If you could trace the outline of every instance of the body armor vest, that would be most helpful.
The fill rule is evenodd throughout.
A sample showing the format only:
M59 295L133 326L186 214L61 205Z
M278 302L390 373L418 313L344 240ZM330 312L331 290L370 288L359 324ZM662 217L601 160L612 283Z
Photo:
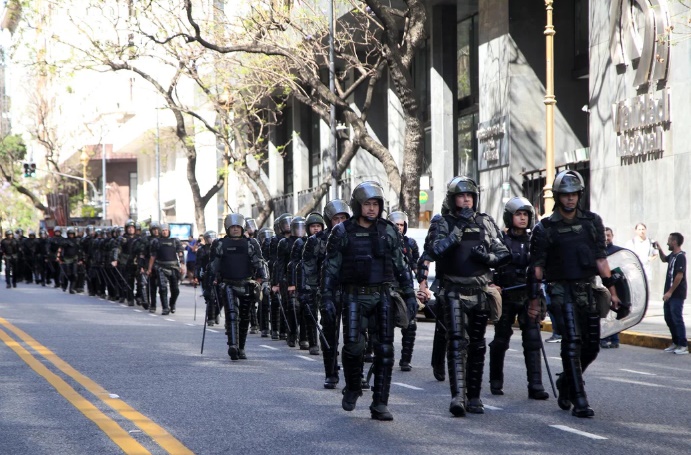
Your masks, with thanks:
M545 266L545 273L547 281L573 280L584 280L598 274L596 262L591 246L594 242L592 234L594 228L589 220L577 218L573 224L568 224L561 222L554 223L548 222L546 226L550 231L552 242L548 251Z
M222 278L228 280L237 281L251 278L252 274L252 267L249 255L249 239L243 236L239 239L233 239L226 237L221 240L221 245L223 253L220 265L220 273Z
M297 238L293 244L291 251L290 261L288 265L288 269L293 276L289 276L289 283L290 283L298 287L298 289L305 289L305 283L303 271L301 264L302 258L302 253L305 243L306 243L304 238Z
M176 243L174 238L167 237L169 238L158 238L158 247L156 255L157 255L156 260L160 262L177 262L178 258L176 248Z
M530 249L530 239L528 235L517 237L505 233L504 238L504 242L511 254L512 259L511 263L499 268L495 274L495 283L502 287L506 287L526 283L526 270L530 261L529 247Z
M370 285L380 284L394 281L393 260L386 241L386 224L379 219L373 227L366 229L361 227L354 222L347 220L345 225L348 241L348 248L343 254L342 270L343 274L342 283L347 284Z
M444 217L449 225L449 233L457 223L463 223L462 239L460 243L450 247L440 262L445 274L463 277L469 277L480 276L487 273L488 267L476 261L471 258L471 251L474 247L485 244L485 247L489 248L485 241L486 235L485 228L474 219L466 222L448 215Z
M96 238L90 242L90 247L88 253L91 259L92 263L101 265L103 256L101 248L102 239Z
M73 259L77 257L78 253L78 244L76 239L71 239L67 238L69 239L64 240L61 246L62 248L62 252L63 258L69 259Z
M17 239L3 239L2 242L2 250L4 254L9 256L18 254L19 250L19 246L17 241L15 240Z

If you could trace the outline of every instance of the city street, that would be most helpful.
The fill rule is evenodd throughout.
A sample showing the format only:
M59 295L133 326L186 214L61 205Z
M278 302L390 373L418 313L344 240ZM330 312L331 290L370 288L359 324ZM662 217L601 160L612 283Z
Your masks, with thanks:
M283 454L459 454L691 454L691 356L676 356L652 349L630 346L604 350L584 376L594 419L578 419L559 409L554 398L541 402L528 400L520 334L515 334L506 359L504 397L489 394L486 363L483 394L486 414L454 419L448 411L450 397L448 384L436 381L429 366L433 323L419 323L412 372L402 373L395 367L389 407L395 419L392 423L370 420L370 393L366 391L351 414L342 410L340 390L323 390L323 367L321 358L258 335L248 335L246 361L230 362L222 326L207 329L204 354L200 354L205 305L197 289L196 322L194 318L195 290L183 285L177 313L165 316L152 315L141 309L82 295L71 295L49 287L21 284L15 289L0 292L0 454L67 454L166 453L228 454L232 453ZM559 344L545 344L553 375L560 371ZM400 352L400 331L397 331L396 350ZM551 390L544 370L545 388ZM493 333L490 325L487 336L489 343Z

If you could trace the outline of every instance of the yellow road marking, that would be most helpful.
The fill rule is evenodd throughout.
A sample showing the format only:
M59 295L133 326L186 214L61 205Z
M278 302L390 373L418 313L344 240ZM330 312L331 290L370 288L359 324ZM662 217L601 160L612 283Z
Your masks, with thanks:
M0 328L0 339L37 373L49 383L78 410L97 425L105 434L127 454L151 454L143 446L132 437L114 421L103 413L90 402L80 395L61 378L52 372L42 364L17 342Z
M110 393L94 381L80 373L50 350L39 343L29 335L3 318L0 318L0 324L7 328L58 368L62 372L73 379L125 418L131 421L158 444L162 448L169 453L177 455L194 454L191 450L185 446L162 427L157 424L147 417L137 411L122 400L111 398Z

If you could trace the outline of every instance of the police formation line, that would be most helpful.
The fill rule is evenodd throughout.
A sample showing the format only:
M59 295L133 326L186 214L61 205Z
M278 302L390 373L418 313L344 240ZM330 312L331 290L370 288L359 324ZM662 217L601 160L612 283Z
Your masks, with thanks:
M604 226L599 215L578 208L584 189L583 179L576 171L564 171L554 179L555 212L536 224L534 208L526 198L516 197L507 202L502 218L506 229L502 231L491 217L478 209L479 195L476 183L468 177L455 177L448 184L441 212L432 219L421 255L415 241L406 236L408 220L404 212L394 212L383 218L384 192L379 182L361 182L354 190L349 204L342 200L328 201L322 214L314 212L305 218L284 213L276 218L273 228L257 229L255 221L233 213L224 220L226 236L218 239L214 231L204 232L204 244L198 249L195 282L201 284L206 305L205 324L218 324L223 310L229 355L233 361L246 359L245 346L248 333L257 333L322 356L325 374L324 388L335 389L340 382L339 345L342 326L341 360L344 383L341 401L343 410L352 411L373 377L371 417L378 420L393 420L388 404L395 355L393 344L395 327L402 329L401 371L410 371L416 331L415 316L420 308L436 320L431 363L433 376L440 381L449 380L451 399L448 412L457 417L485 412L480 395L487 347L484 334L489 320L495 324L495 337L489 345L489 382L492 395L503 395L503 363L516 320L522 333L529 399L546 400L549 396L542 383L540 321L546 316L545 295L550 296L552 319L563 335L561 354L563 370L556 381L559 407L578 417L594 417L584 387L583 372L597 358L603 300L593 298L595 286L605 291L607 308L625 314L617 293L620 277L610 271L606 258ZM151 236L138 236L136 223L128 222L123 234L91 231L79 242L68 229L68 237L46 245L45 268L32 268L42 284L57 279L74 291L79 289L81 273L91 295L104 295L156 311L154 289L159 288L163 314L175 310L182 260L182 247L165 226L151 225ZM6 258L20 248L10 233L2 243ZM430 262L436 262L435 282L426 282ZM420 284L417 294L413 289L413 278ZM372 362L367 374L363 365Z

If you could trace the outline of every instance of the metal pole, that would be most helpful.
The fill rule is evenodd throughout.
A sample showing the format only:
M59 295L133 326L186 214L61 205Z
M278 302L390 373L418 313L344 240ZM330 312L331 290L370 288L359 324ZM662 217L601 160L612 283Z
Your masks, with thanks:
M157 221L161 221L161 199L160 176L160 147L159 114L159 110L157 107L156 112L156 143L155 148L156 168L157 190Z
M544 101L546 108L546 183L543 189L544 199L544 214L549 214L553 211L554 205L554 201L551 187L555 177L554 146L554 111L556 102L556 98L554 92L554 53L553 45L555 32L553 24L553 0L545 0L547 19L544 35L546 36L546 90Z
M333 200L338 198L338 184L337 179L338 177L336 168L338 160L336 128L336 106L333 102L330 107L330 145L331 177L331 185L329 195L329 200ZM335 95L335 79L334 34L334 0L330 0L329 5L329 85L331 93Z
M107 218L107 204L106 197L107 199L106 184L106 150L105 143L102 143L101 152L102 150L102 219L104 223Z

